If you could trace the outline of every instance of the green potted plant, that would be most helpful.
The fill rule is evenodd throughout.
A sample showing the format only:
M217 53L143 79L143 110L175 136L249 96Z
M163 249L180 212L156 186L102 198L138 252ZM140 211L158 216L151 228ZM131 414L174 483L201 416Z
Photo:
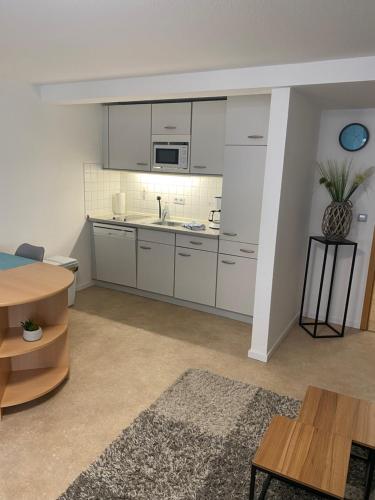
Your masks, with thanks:
M341 162L334 160L327 161L318 163L320 175L319 183L326 188L332 200L325 210L322 222L322 232L327 239L338 240L345 239L349 232L352 220L352 211L353 205L350 199L359 187L364 184L374 171L374 166L353 175L351 171L352 160L345 160Z
M29 341L30 342L39 340L42 336L42 328L36 323L32 320L30 319L20 323L23 328L23 337L25 341Z

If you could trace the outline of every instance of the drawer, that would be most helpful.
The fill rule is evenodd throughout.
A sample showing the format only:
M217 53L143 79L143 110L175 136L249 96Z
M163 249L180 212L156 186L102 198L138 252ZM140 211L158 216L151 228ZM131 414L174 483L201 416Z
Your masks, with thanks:
M138 240L140 240L171 245L175 245L175 233L157 230L139 229L138 232Z
M243 257L253 258L256 259L258 255L258 245L246 243L241 243L233 241L220 240L219 245L219 252L223 254L229 255L233 255Z
M218 241L217 239L201 237L192 235L186 235L176 234L176 246L214 252L218 252Z

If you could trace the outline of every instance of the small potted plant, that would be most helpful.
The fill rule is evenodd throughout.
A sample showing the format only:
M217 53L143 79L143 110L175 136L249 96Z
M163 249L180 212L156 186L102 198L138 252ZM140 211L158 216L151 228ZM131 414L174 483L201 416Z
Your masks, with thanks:
M30 342L39 340L42 336L42 328L36 323L32 320L30 319L20 323L23 328L23 337L25 341L29 341Z
M367 181L374 171L374 166L353 175L351 173L351 160L345 160L340 163L334 160L318 163L320 174L319 183L326 188L332 200L325 210L322 222L322 232L327 239L336 240L345 239L349 232L352 220L352 209L353 205L350 199L357 189Z

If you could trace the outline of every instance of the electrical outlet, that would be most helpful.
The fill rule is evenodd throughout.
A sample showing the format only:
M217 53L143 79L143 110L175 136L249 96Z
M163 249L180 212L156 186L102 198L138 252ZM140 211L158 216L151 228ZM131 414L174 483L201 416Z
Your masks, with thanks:
M175 197L174 200L174 204L181 205L185 205L185 198L181 197Z

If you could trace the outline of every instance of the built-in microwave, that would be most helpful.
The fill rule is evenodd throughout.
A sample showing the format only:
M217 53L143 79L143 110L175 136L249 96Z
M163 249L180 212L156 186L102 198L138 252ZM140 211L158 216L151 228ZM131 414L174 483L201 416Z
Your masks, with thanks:
M189 173L190 138L190 136L174 135L175 136L153 135L152 138L152 171L156 172L173 173Z

